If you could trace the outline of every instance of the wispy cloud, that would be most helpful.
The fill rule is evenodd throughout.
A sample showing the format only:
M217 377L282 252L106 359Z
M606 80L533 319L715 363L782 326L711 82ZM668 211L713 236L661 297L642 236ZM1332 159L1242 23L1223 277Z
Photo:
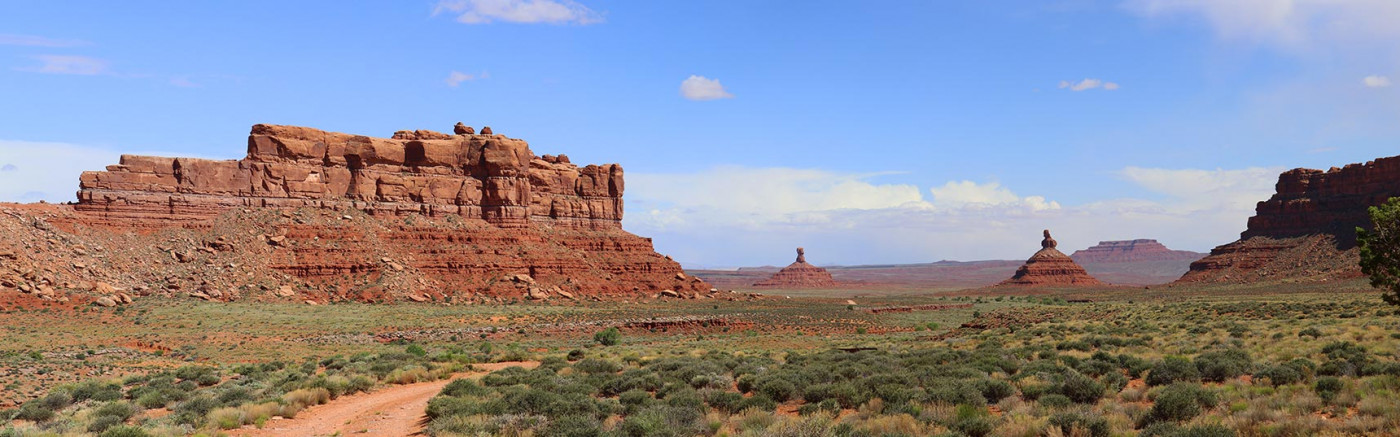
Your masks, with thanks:
M476 80L489 78L489 73L485 72L478 75L476 74L463 73L455 70L450 72L448 76L445 80L446 84L451 87L458 87L461 83Z
M53 48L82 46L91 44L87 41L72 39L57 39L31 35L7 34L0 34L0 45L42 47L49 47Z
M1093 78L1086 78L1077 82L1065 81L1059 81L1058 88L1077 92L1100 88L1109 91L1118 90L1121 86L1115 82L1109 82Z
M433 14L450 13L455 14L458 22L469 24L485 24L497 21L515 23L577 24L584 25L602 22L602 15L585 6L570 0L440 0L435 7Z
M173 77L169 80L169 84L176 87L187 88L197 88L202 86L202 85L193 81L188 78L184 77Z
M1373 75L1363 78L1362 82L1366 87L1377 88L1389 87L1393 84L1389 78L1384 76Z
M104 74L108 72L108 63L104 60L85 56L69 55L39 55L33 57L41 63L37 66L16 68L21 71L50 74L91 75Z
M712 79L696 75L692 75L681 83L680 88L680 94L687 99L700 101L732 98L735 97L725 89L718 79Z
M1204 19L1222 39L1263 43L1291 49L1310 48L1340 44L1383 44L1394 45L1396 37L1400 37L1400 27L1393 25L1400 20L1400 2L1392 0L1126 0L1122 3L1130 10L1149 17L1192 16Z

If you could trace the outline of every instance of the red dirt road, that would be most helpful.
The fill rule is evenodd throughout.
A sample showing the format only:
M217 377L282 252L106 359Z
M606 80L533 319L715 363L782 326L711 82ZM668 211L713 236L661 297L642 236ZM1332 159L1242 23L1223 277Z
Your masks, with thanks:
M441 380L430 382L390 386L368 393L359 393L338 398L326 404L310 407L297 414L295 418L268 421L261 430L250 426L229 431L228 435L247 437L361 435L399 437L413 436L421 431L420 423L429 400L451 381ZM538 366L539 362L504 362L474 365L479 371L459 374L450 379L479 377L493 371L515 366L530 368Z

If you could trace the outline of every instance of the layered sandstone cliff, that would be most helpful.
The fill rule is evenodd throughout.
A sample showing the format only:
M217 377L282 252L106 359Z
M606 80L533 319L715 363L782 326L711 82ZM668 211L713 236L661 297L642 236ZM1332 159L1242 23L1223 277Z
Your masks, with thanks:
M34 234L28 223L48 223L26 241L13 273L0 275L35 283L83 288L83 279L103 279L118 288L219 299L268 294L319 301L347 300L496 301L511 299L569 299L669 295L704 297L712 290L703 280L685 275L678 263L655 252L650 240L622 231L623 170L618 164L575 166L566 156L534 155L525 141L458 125L452 135L428 131L400 131L391 138L377 138L288 126L256 125L249 136L247 157L237 161L126 155L104 171L83 173L76 205L9 209L18 229ZM65 246L46 240L106 247L132 256L106 255L79 270L45 267L73 256Z
M1073 260L1079 263L1116 263L1127 262L1196 260L1202 258L1206 254L1181 250L1171 250L1154 239L1138 239L1134 240L1101 241L1097 244L1086 249L1074 251L1070 256Z
M800 247L797 250L797 257L795 261L766 279L755 283L754 287L771 288L834 288L837 284L830 273L826 269L812 265L806 262L804 249Z
M1047 285L1103 285L1100 281L1091 276L1071 258L1057 249L1057 241L1052 238L1049 231L1045 230L1043 234L1042 248L1034 254L1011 277L998 285L1024 285L1028 286Z
M1256 215L1250 218L1240 240L1214 248L1210 255L1194 263L1181 280L1185 282L1235 282L1277 278L1306 278L1321 279L1358 276L1355 228L1370 227L1368 207L1381 204L1391 197L1400 196L1400 156L1377 159L1363 164L1351 164L1326 171L1300 168L1280 173L1274 196L1256 205Z

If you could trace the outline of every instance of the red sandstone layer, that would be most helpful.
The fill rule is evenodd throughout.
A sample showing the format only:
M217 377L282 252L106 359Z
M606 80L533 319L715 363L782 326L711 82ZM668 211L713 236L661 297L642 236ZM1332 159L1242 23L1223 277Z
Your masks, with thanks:
M806 262L804 249L800 247L797 250L797 258L795 262L777 272L767 279L755 283L754 287L769 288L828 288L835 287L837 283L826 269L812 265Z
M1103 285L1103 283L1091 276L1071 258L1056 249L1057 243L1046 229L1042 243L1042 249L1033 254L1015 273L1012 277L1004 281L998 285L1024 285L1028 286L1049 285Z

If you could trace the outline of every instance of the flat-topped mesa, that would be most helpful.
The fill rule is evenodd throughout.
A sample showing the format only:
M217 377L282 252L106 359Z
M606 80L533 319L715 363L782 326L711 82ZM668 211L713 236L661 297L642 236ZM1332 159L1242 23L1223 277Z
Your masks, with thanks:
M1091 276L1080 266L1073 259L1056 249L1057 241L1052 238L1049 231L1045 230L1041 244L1042 248L1030 257L1015 273L1011 278L1004 281L998 285L1103 285L1100 281Z
M1334 167L1326 171L1300 168L1282 172L1276 184L1276 193L1267 200L1259 202L1239 240L1214 248L1210 255L1194 263L1180 281L1238 281L1274 278L1314 278L1348 277L1358 275L1355 228L1371 226L1367 209L1400 195L1400 156L1377 159L1363 164L1349 164L1341 168Z
M755 283L754 287L775 288L829 288L837 285L831 274L826 269L808 264L805 258L805 251L802 247L798 247L796 261L777 272L768 279Z
M1109 263L1151 261L1175 261L1196 260L1206 255L1201 253L1179 250L1171 250L1154 239L1137 239L1133 240L1101 241L1096 245L1082 250L1076 251L1069 256L1078 263Z
M314 207L334 209L359 209L375 214L458 215L480 219L500 227L526 227L531 220L544 220L586 229L619 228L623 210L623 170L619 164L575 166L564 155L536 157L525 141L495 134L485 127L480 134L459 123L452 135L426 130L396 132L392 138L379 138L300 127L261 124L253 126L247 143L247 156L240 160L216 160L123 155L119 165L81 175L78 210L113 218L204 219L234 207Z

